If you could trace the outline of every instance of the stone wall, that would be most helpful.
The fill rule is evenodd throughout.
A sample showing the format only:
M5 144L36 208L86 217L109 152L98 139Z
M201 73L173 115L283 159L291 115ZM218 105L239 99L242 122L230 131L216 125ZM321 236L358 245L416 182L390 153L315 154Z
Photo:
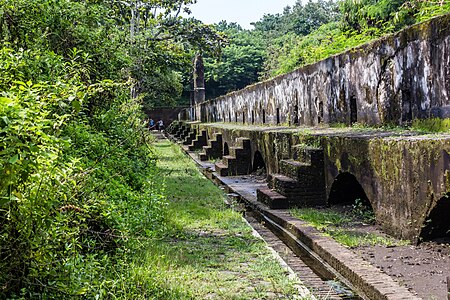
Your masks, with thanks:
M333 185L340 174L351 174L364 191L375 213L377 223L381 225L386 232L396 237L408 239L414 242L418 241L432 211L439 207L439 203L449 208L450 178L450 135L414 135L410 132L384 131L371 129L321 128L314 130L298 130L293 128L277 126L247 126L232 124L217 124L191 123L198 131L205 130L211 138L216 132L222 135L223 143L229 147L236 146L239 138L248 138L251 142L251 159L253 164L256 151L261 154L268 174L280 173L280 161L294 158L294 149L298 146L307 146L323 149L325 191L326 199L317 199L317 205L330 204L330 196ZM445 229L450 226L447 212L444 220L431 219L432 225L440 226L439 223L443 223ZM354 187L349 185L345 191L349 197Z
M416 118L441 117L450 117L450 101L448 96L450 92L450 15L445 15L411 27L400 32L313 64L303 67L292 72L203 103L196 106L191 118L205 122L235 122L249 124L315 125L319 123L350 123L358 122L372 125L389 123L394 124L405 124Z

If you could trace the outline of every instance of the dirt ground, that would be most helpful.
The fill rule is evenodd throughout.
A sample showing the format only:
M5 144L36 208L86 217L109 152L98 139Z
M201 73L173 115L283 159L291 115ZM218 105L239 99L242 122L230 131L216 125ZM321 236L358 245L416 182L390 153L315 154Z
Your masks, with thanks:
M447 284L447 277L450 276L450 238L421 243L417 246L410 245L394 246L362 246L354 248L353 251L401 284L405 286L411 291L419 297L426 300L447 300ZM388 237L382 231L380 227L374 224L366 224L358 220L353 220L355 221L344 225L343 228L363 233L371 233L381 236ZM333 206L333 210L344 214L349 211L350 206ZM399 240L396 244L402 244Z
M449 241L443 241L436 242L429 242L423 243L417 246L405 246L385 247L381 246L365 247L360 247L353 250L361 255L365 259L392 277L401 284L406 286L418 296L424 299L443 300L447 300L447 276L450 276L450 246Z

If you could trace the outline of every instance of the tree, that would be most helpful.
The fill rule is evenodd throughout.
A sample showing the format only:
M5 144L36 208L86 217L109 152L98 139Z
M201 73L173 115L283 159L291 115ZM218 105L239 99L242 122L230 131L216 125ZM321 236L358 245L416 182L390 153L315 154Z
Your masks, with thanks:
M216 25L216 29L225 33L229 38L229 45L222 50L222 54L220 58L216 59L210 56L206 58L205 63L206 92L207 98L213 98L231 91L243 88L248 85L258 81L262 68L264 57L264 49L262 41L255 35L251 31L242 29L238 24L222 22Z

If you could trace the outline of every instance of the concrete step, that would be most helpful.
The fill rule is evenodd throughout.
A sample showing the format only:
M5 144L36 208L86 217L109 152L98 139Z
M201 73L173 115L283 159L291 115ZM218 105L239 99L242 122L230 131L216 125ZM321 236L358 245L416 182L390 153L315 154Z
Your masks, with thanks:
M180 137L182 133L185 129L184 125L183 127L182 125L175 133L175 135L174 133L175 138L180 138Z
M325 187L319 182L314 181L314 177L310 177L313 179L305 185L305 182L300 182L293 178L280 174L270 174L268 177L268 186L275 191L280 194L284 196L288 199L289 205L291 207L301 206L320 205L324 205L325 193Z
M324 160L324 154L323 149L315 147L300 145L296 145L292 147L292 154L293 160L304 163L313 167L318 168L323 168Z
M238 145L242 148L246 149L250 149L251 147L251 142L249 138L241 137L237 138L236 141L237 145Z
M236 157L229 155L225 156L223 156L222 160L223 164L227 166L229 175L237 175L236 172L236 166L237 160L236 162Z
M228 167L224 164L220 162L219 162L215 164L215 172L219 174L221 176L228 176Z
M238 158L241 157L244 159L251 159L251 152L250 148L234 147L229 147L230 153L232 155Z
M196 136L197 131L194 128L187 136L184 141L183 144L184 145L190 145L195 138Z
M274 209L284 209L289 207L289 203L287 197L284 196L271 189L267 188L268 189L257 189L257 200L262 203L266 204L269 208Z
M208 155L206 153L202 152L198 154L198 156L201 162L202 161L207 161L208 159Z
M192 142L191 146L189 148L190 151L199 150L197 149L202 149L202 147L207 145L207 132L204 130L202 130L196 137Z
M279 189L277 188L282 188L283 190L290 189L299 189L301 186L299 182L295 179L281 174L271 174L271 176L273 184L273 188L277 190Z
M311 165L307 163L303 162L301 162L291 159L287 160L280 160L279 165L281 175L282 174L293 178L297 178L299 177L299 173L302 173L311 172Z

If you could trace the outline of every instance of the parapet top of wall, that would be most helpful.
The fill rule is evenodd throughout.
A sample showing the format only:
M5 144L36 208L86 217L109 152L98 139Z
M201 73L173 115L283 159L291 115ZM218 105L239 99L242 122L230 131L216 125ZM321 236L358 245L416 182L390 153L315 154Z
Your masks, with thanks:
M321 122L330 123L336 122L351 123L356 121L370 124L389 123L400 124L418 118L450 116L450 105L448 97L450 90L450 13L412 26L398 32L290 72L200 104L196 108L196 116L203 121L224 121L250 123L281 123L314 125Z

